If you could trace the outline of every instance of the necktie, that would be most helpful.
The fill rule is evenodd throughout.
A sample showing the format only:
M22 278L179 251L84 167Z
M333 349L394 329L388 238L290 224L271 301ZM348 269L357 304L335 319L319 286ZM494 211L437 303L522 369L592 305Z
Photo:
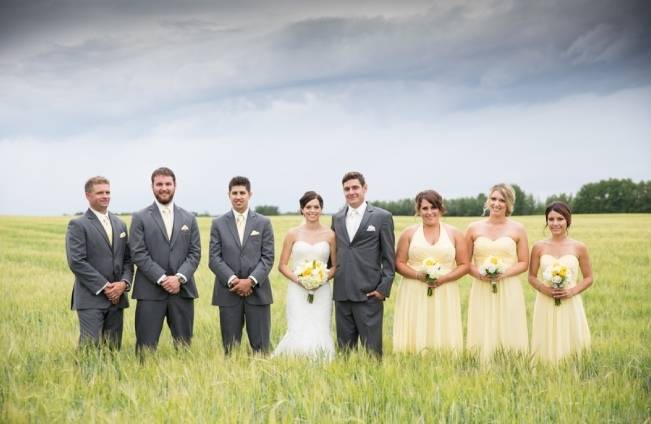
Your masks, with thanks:
M239 239L241 244L243 243L244 229L244 216L241 214L237 214L236 221Z
M109 218L106 216L102 216L100 220L105 231L110 245L112 245L112 227Z
M162 210L162 215L167 235L168 239L171 239L172 231L172 221L171 212L169 208L170 207L163 207Z

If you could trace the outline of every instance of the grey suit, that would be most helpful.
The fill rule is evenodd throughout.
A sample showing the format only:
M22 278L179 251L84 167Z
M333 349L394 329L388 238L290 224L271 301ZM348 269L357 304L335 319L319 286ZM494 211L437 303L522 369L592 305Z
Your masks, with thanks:
M175 205L172 236L168 239L162 217L156 202L133 215L130 231L131 237L131 250L133 261L137 267L132 297L138 300L136 311L136 350L146 347L153 348L157 346L165 316L175 342L189 344L193 335L194 299L198 297L194 274L199 264L201 255L200 237L197 221L194 215ZM182 284L180 292L173 296L157 283L162 275L175 276L178 272L187 278L186 284Z
M364 346L379 355L382 355L382 333L383 303L374 298L368 298L366 294L376 290L382 293L385 297L389 296L395 272L395 241L393 220L391 214L385 210L368 204L356 233L351 242L346 226L347 206L333 216L332 227L336 235L336 265L333 295L335 301L337 338L340 349L351 349L356 346L359 338Z
M270 344L269 338L270 330L270 305L273 301L271 286L268 276L274 262L274 238L270 220L262 215L249 211L244 232L243 243L240 242L233 212L229 212L213 220L211 230L209 267L215 275L215 282L212 303L220 308L220 324L224 349L228 354L233 346L241 342L243 327L245 320L250 344L254 351L268 351ZM239 278L254 277L257 282L250 297L242 297L229 291L228 280L233 275Z
M84 215L69 222L66 235L66 251L69 266L75 277L70 308L77 311L80 323L80 344L89 340L99 345L101 339L108 342L110 346L119 348L121 344L123 324L123 309L129 306L126 292L122 295L118 303L113 305L102 291L107 282L124 281L130 286L133 275L133 266L131 260L125 223L113 214L109 213L112 229L112 239L110 244L105 230L96 215L89 208Z

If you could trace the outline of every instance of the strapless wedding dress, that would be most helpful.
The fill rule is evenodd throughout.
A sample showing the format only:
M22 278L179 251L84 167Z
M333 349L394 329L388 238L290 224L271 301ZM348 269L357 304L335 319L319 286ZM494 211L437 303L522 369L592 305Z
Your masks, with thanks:
M274 356L280 355L303 356L331 359L334 355L334 344L331 334L332 288L330 283L326 283L314 291L313 303L308 303L308 291L294 282L289 282L287 293L286 312L288 329L286 333L274 351ZM318 260L327 263L330 254L329 243L324 241L313 244L302 241L296 241L292 247L292 263L297 264L305 260Z

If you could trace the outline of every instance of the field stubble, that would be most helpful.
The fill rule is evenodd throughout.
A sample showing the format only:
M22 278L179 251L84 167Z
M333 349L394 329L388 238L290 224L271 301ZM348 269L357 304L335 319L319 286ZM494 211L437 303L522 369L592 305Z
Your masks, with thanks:
M76 350L78 327L75 313L69 310L72 276L65 262L64 235L68 218L0 217L0 270L3 292L0 303L0 422L58 421L164 421L229 422L266 421L425 422L448 421L649 422L651 418L651 292L648 275L651 265L651 215L577 215L570 234L589 245L596 282L583 296L593 339L592 353L554 367L530 364L529 358L508 354L498 355L491 366L482 366L474 355L466 353L457 357L435 352L418 355L392 354L391 337L395 296L386 302L384 328L384 359L380 364L361 351L329 362L251 356L245 343L233 357L225 360L221 346L217 309L210 305L214 277L207 266L210 219L200 218L203 257L197 275L200 297L195 304L195 337L190 350L175 350L165 328L158 351L141 363L133 353L135 341L133 327L135 300L126 311L123 349L118 353ZM272 306L272 343L277 343L286 329L285 310L286 281L275 268L271 273L275 302ZM285 232L301 220L297 217L273 218L277 258ZM543 237L543 217L516 217L527 227L530 243ZM461 279L462 309L465 324L470 278ZM535 293L522 275L530 321ZM417 219L410 217L396 217L396 234ZM471 218L449 218L445 221L463 230ZM401 280L397 276L394 292Z

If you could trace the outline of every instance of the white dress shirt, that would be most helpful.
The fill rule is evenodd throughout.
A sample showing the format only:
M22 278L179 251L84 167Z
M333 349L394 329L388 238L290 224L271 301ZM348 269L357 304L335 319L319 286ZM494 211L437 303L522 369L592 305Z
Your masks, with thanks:
M354 208L349 205L346 216L346 226L349 236L349 240L352 241L358 229L367 207L367 203L363 202L358 208Z

